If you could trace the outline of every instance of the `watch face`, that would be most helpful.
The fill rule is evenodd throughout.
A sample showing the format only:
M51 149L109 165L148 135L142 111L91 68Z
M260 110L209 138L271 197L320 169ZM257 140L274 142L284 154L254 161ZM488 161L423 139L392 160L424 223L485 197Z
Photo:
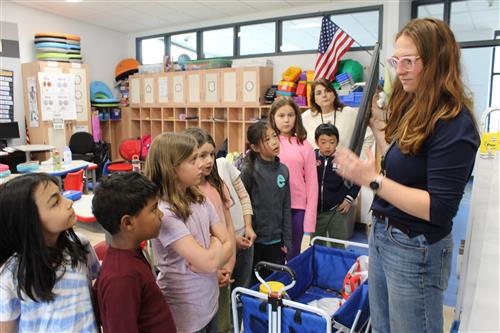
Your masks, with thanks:
M369 185L371 189L375 191L376 190L378 190L379 186L379 185L376 181L372 181Z

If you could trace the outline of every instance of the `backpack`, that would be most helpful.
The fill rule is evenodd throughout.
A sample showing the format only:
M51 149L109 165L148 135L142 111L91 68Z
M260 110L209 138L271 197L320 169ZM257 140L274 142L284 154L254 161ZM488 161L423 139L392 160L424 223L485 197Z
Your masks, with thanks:
M122 141L119 147L119 153L122 158L128 161L131 161L133 156L135 155L139 156L139 159L143 161L145 160L148 154L152 139L151 140L151 135L145 135L140 138L130 139L126 139Z

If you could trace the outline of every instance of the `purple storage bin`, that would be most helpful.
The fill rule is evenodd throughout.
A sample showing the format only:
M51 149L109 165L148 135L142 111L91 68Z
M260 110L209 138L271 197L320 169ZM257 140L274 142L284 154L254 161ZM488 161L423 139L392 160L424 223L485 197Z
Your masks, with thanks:
M305 96L295 96L292 98L295 103L299 106L306 106L307 104L307 100Z

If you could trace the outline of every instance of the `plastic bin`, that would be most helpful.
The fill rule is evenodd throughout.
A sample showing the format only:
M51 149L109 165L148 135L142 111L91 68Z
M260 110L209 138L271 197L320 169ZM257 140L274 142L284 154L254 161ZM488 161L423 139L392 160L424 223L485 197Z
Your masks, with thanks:
M344 96L339 96L340 101L344 104L351 107L358 107L360 104L363 96L363 92L353 92L349 94Z

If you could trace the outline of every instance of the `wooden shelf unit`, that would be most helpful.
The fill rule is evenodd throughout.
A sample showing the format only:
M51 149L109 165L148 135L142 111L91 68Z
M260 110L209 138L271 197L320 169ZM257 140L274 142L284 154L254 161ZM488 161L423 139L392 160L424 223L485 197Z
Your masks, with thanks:
M243 152L246 147L246 129L259 118L268 114L270 105L262 105L264 93L272 85L273 67L244 67L239 68L210 69L206 70L149 74L137 74L130 76L129 81L130 86L129 137L136 137L151 134L153 138L159 134L168 131L179 132L191 127L200 127L205 129L213 136L218 148L227 137L230 152L236 151Z
M137 118L129 117L130 129L128 137L140 137L144 135L151 134L152 138L164 132L179 132L191 127L199 127L208 131L214 139L218 149L227 137L228 141L229 152L237 151L242 153L246 148L246 132L249 126L262 116L267 116L270 106L267 105L256 107L172 107L131 107L127 114L132 115L140 114L145 117ZM161 118L151 116L152 110ZM191 119L180 119L185 117L198 117ZM111 124L119 121L105 121ZM127 120L123 119L124 113L122 111L122 122ZM113 142L113 137L109 139ZM124 129L121 130L125 133Z

